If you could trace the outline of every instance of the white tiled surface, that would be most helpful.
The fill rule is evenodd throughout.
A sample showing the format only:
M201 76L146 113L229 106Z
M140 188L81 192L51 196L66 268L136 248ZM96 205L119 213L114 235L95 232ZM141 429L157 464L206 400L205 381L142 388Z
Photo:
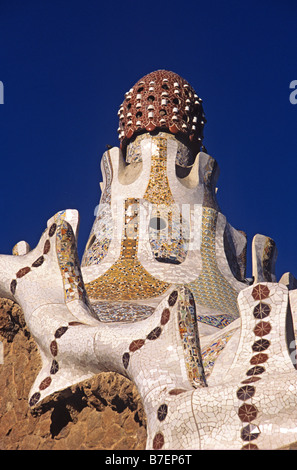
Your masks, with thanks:
M209 175L217 169L213 158L202 152L198 155L190 177L182 181L175 175L175 163L180 146L172 135L161 133L156 136L146 134L133 144L137 157L130 174L124 167L120 149L114 149L104 154L102 166L104 181L101 205L89 239L96 237L92 252L87 248L81 268L76 251L78 213L74 210L62 211L50 219L37 247L32 252L24 241L15 247L13 256L0 256L0 295L14 300L21 305L28 326L38 344L43 364L30 393L29 402L33 407L47 396L102 371L114 371L129 377L136 385L143 401L148 421L147 449L240 449L247 445L261 449L275 449L297 440L296 371L292 363L293 352L288 350L288 342L294 342L294 332L286 337L289 292L285 285L268 281L269 274L265 258L272 243L266 237L255 238L253 260L258 283L249 286L247 281L236 279L233 274L245 245L245 237L231 227L217 205L214 188L209 186ZM175 259L175 242L161 247L163 238L149 231L150 213L158 214L157 202L162 202L164 210L186 206L189 216L186 222L189 237L198 243L191 245L181 230L179 251L185 259L180 264L162 263L156 260L154 253L159 250ZM294 325L296 329L297 298L293 289L289 295ZM224 238L227 228L235 250L226 256ZM265 311L265 318L257 318L261 305ZM126 305L130 313L119 318ZM100 304L103 300L105 311L100 316ZM106 319L110 300L110 322ZM233 257L233 264L227 262Z

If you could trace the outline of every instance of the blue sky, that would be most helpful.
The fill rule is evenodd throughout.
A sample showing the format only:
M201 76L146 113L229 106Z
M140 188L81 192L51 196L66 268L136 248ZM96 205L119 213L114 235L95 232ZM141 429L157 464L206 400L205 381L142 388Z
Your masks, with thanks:
M48 219L59 210L73 207L79 211L81 219L78 247L81 256L94 220L94 208L99 203L100 160L106 144L117 145L118 109L126 92L145 74L158 69L172 70L186 79L203 99L207 119L204 142L208 152L217 160L221 170L218 197L222 211L233 226L248 234L248 275L250 275L250 247L253 236L258 232L275 239L279 253L276 270L278 277L290 270L297 278L297 213L295 206L297 195L297 106L290 103L290 82L297 79L297 5L295 0L204 1L196 0L126 1L64 0L0 0L0 79L4 85L4 104L0 106L0 153L1 157L0 214L1 221L0 252L9 255L14 244L20 240L26 240L32 248L36 245Z

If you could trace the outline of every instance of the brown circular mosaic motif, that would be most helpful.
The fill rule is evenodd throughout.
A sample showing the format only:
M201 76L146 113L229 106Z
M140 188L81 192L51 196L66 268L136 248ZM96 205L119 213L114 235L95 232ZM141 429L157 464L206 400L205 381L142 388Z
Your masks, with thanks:
M248 399L253 397L255 393L255 387L248 385L241 387L237 390L237 396L240 400L245 401Z
M242 422L250 422L254 420L257 416L258 412L257 408L253 405L249 404L245 404L241 405L238 411L238 415Z
M35 405L39 400L41 396L42 395L38 392L37 392L33 394L30 399L29 404L31 407Z
M254 443L249 443L242 447L242 450L259 450L257 446L258 445L252 444Z
M271 326L269 322L261 321L255 326L254 330L254 334L261 337L266 335L270 333L271 329Z
M160 322L163 327L169 320L170 316L170 310L167 308L165 308L162 313L161 320Z
M252 295L255 300L261 300L266 298L269 296L270 292L267 286L265 285L260 284L256 286L255 286L252 291Z
M38 267L42 265L45 259L44 260L44 256L40 256L32 265L32 267Z
M163 404L158 408L157 412L157 416L159 420L159 421L163 421L166 417L167 416L168 408L167 404Z
M170 295L168 301L168 303L170 307L174 306L176 302L178 297L178 293L177 291L173 291Z
M257 365L258 366L255 366L247 371L246 375L251 376L255 375L259 375L263 373L264 371L265 373L265 368L261 366Z
M47 377L40 383L39 388L40 390L44 390L45 389L50 385L52 380L51 377Z
M267 349L270 345L270 341L266 339L262 338L258 340L254 342L254 343L252 346L252 350L256 352L260 352Z
M247 384L251 383L261 380L261 378L257 376L253 376L247 379L241 381L243 382L240 383Z
M24 276L31 271L31 268L29 267L25 267L21 269L16 273L16 277L19 278L23 277Z
M59 369L59 365L57 361L55 360L53 360L51 366L50 373L54 375L55 374L57 373Z
M16 290L17 285L17 281L15 279L11 281L10 288L12 294L14 295Z
M260 434L260 430L259 430L258 426L251 424L246 425L241 431L241 438L245 441L251 441L257 439Z
M271 308L268 304L260 302L259 304L254 307L254 309L253 314L256 319L262 319L270 315Z
M51 353L54 357L57 356L58 352L58 346L56 341L54 340L53 340L50 345L50 349Z
M50 228L49 231L49 236L52 237L55 233L57 227L56 223L53 223Z
M123 364L125 368L126 370L129 364L130 358L130 354L127 352L123 354L122 359Z
M158 432L155 436L153 440L153 449L155 450L159 450L163 447L165 442L163 434L160 432Z
M54 336L56 337L54 338L59 338L64 334L65 334L68 329L68 327L66 326L62 327L61 327L56 330Z
M141 339L136 340L132 341L129 347L130 352L134 352L139 349L145 344L145 340Z
M161 335L162 331L161 327L157 327L155 328L147 335L147 339L150 340L154 340L156 339Z
M50 250L50 241L48 240L46 240L44 245L43 254L48 254L48 253Z
M169 391L169 395L178 395L187 391L188 390L182 389L173 389Z
M251 358L250 363L253 365L255 365L266 362L268 359L268 355L264 353L261 353L257 354Z

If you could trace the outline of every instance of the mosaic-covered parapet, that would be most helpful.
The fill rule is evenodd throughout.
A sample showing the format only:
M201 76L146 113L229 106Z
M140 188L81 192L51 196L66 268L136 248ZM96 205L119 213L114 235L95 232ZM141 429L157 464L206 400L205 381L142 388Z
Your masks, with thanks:
M85 250L82 259L81 265L86 266L94 264L99 264L106 255L107 254L110 242L113 237L113 231L111 207L111 186L113 175L110 159L108 150L103 155L101 161L101 170L103 181L100 186L102 191L101 195L100 202L96 209L96 218L93 224Z
M67 210L52 218L37 247L25 256L0 257L2 271L11 279L10 283L1 282L1 290L10 289L10 293L23 307L26 321L39 346L43 365L30 392L29 405L35 408L54 393L104 370L112 370L127 376L136 384L143 402L148 424L147 449L159 450L202 449L272 449L287 445L297 439L296 428L297 391L295 362L296 352L290 345L294 335L288 302L288 289L284 284L270 283L259 283L242 290L238 298L240 318L227 327L225 334L220 338L224 345L200 340L195 319L194 301L191 291L182 287L171 287L168 294L149 317L141 321L113 324L97 320L82 297L74 310L70 307L77 301L68 299L63 277L68 252L70 264L73 259L73 238L68 233L62 244L64 248L62 262L56 254L60 251L61 231L70 232L71 224L67 225ZM35 279L46 277L46 273L50 273L51 281L40 283L33 311L28 298L29 286L34 286ZM48 286L52 296L44 303ZM16 264L10 273L8 260ZM207 363L204 353L211 346L214 353L207 352ZM76 218L71 210L70 218Z
M275 242L269 237L262 235L258 234L254 236L252 243L252 272L255 284L260 281L276 282L275 267L278 251Z
M192 404L198 426L200 439L199 448L208 450L223 449L242 450L255 449L276 449L296 440L296 401L297 397L295 357L289 347L293 332L288 328L290 313L288 309L288 292L286 287L280 284L260 283L245 289L239 295L239 303L241 323L240 334L230 341L215 363L212 373L208 379L208 388L193 391ZM222 399L225 392L226 399Z
M37 248L23 257L13 257L20 265L15 275L14 296L24 308L26 321L40 348L43 365L32 388L29 401L31 407L35 407L57 390L62 390L103 370L114 370L127 376L135 382L143 400L148 419L148 449L248 449L275 448L276 436L285 425L291 431L278 438L277 446L285 445L297 438L294 428L297 394L294 369L295 348L291 349L289 344L295 335L289 326L288 291L284 285L273 283L260 283L243 290L239 296L240 320L240 335L236 333L235 324L228 327L229 339L224 333L225 343L223 348L219 347L212 356L214 364L203 362L203 353L208 344L202 344L194 331L196 323L192 310L191 292L184 289L172 289L170 293L147 319L127 324L112 325L95 320L87 304L82 310L82 302L78 307L83 312L74 316L63 279L65 273L61 268L73 259L73 238L66 232L71 232L70 225L66 226L67 212L61 212L50 220ZM51 293L55 296L46 305L40 300L44 297L46 286L40 284L39 299L35 297L35 310L31 311L26 294L29 285L34 285L34 279L49 272L54 276L51 281ZM55 255L60 251L61 233L64 229L66 237L62 244L64 248L62 261ZM172 351L168 362L168 350ZM192 348L196 341L196 352Z
M288 329L288 292L285 286L271 283L261 283L247 288L239 294L239 305L241 317L241 326L239 335L232 336L224 350L218 358L207 381L208 386L191 391L186 388L175 388L167 387L150 396L147 405L151 419L148 435L147 448L154 450L186 449L217 450L229 450L276 449L296 440L296 402L297 398L296 373L293 356L288 347L290 336Z
M26 322L38 345L42 360L42 368L33 385L29 399L30 406L35 407L56 392L102 371L111 370L127 376L136 382L144 399L159 387L162 389L172 381L172 389L179 388L190 390L194 387L205 386L205 382L196 320L190 293L184 289L172 289L149 317L139 322L121 323L117 325L103 322L96 318L85 296L81 294L80 287L85 288L79 272L75 272L76 263L75 242L74 234L68 219L75 221L75 214L71 211L62 211L50 219L37 247L23 257L0 257L3 272L7 258L17 261L19 268L8 286L13 297L23 308ZM40 276L46 278L44 283L40 282L38 292L34 294L34 299L28 299L28 285L34 286ZM151 370L147 369L147 354L157 367ZM171 351L171 360L167 361L168 347ZM46 300L49 288L51 297ZM73 293L69 294L69 282ZM140 379L143 370L145 380ZM29 300L34 301L34 310ZM157 377L154 370L158 370Z
M25 241L20 241L14 246L12 250L12 254L16 256L21 256L28 253L30 250L30 245Z
M297 439L295 422L297 397L295 359L296 351L290 344L294 337L293 324L288 304L288 288L283 284L262 282L242 290L238 298L240 316L220 339L225 341L224 347L200 341L196 326L193 296L187 288L173 288L149 317L139 322L112 324L97 320L82 296L73 300L68 297L63 267L74 260L74 233L67 219L75 224L76 216L72 211L62 211L50 219L37 247L23 256L0 257L2 271L10 280L9 284L2 278L1 287L4 294L6 289L23 307L27 325L35 338L40 349L43 365L33 385L29 399L30 406L35 407L54 393L104 370L113 370L125 375L135 382L143 400L148 422L147 448L155 450L183 449L263 449L281 447ZM39 278L39 290L33 294L34 298L28 299L29 286L33 287ZM206 347L218 347L211 357L208 350L208 364L203 360Z
M295 337L293 338L291 342L290 347L295 348L296 344L295 338L297 337L297 280L292 273L288 272L283 274L279 281L280 284L283 284L288 288L289 292L289 303L288 307L290 310L292 318L292 329L293 327Z
M240 230L235 230L228 222L225 229L223 238L224 246L224 251L225 251L229 266L235 278L240 281L244 281L246 278L247 256L247 238L246 233Z

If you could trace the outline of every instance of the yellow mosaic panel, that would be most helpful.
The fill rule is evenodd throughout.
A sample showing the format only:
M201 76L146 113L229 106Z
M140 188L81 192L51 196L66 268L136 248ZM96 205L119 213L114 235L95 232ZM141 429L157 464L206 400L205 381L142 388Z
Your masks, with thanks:
M229 332L229 333L222 335L218 340L211 344L205 347L202 353L203 366L204 368L206 378L208 378L210 375L212 371L215 361L228 342L232 337L234 332Z
M111 300L122 300L145 299L158 296L164 292L171 284L156 279L149 273L144 268L137 259L139 212L139 200L134 198L130 198L125 201L125 214L124 229L121 246L121 253L119 258L109 270L97 279L87 284L86 289L89 296L94 299ZM152 138L155 150L151 162L151 171L148 185L143 198L154 204L162 204L169 205L174 203L167 176L167 136L157 136Z
M77 251L76 240L71 226L65 219L66 214L64 210L55 215L54 221L49 230L49 238L56 234L56 250L59 266L62 276L65 299L66 303L75 300L82 300L87 304L88 302L80 268L80 263Z
M196 280L186 285L192 292L195 298L196 303L215 310L226 313L236 318L239 316L237 304L237 299L238 293L228 282L219 270L217 265L216 254L216 230L217 216L218 212L212 208L204 207L202 217L202 237L201 246L202 272Z
M125 215L120 257L108 271L97 279L87 284L86 288L89 298L105 300L137 300L146 299L158 296L164 292L170 287L170 283L163 282L153 277L141 264L137 258L139 221L139 200L135 198L130 198L125 201ZM237 318L239 314L237 306L237 293L219 271L216 259L216 233L217 211L209 207L204 207L202 221L202 240L201 244L202 272L198 278L186 286L193 292L196 303L221 313L227 314L232 318ZM164 134L152 137L154 152L151 158L151 170L149 182L143 198L153 204L169 206L175 202L171 192L167 175L167 138ZM168 248L168 252L173 252L174 245Z
M130 198L125 201L125 218L120 257L108 271L97 279L91 282L86 284L86 290L90 298L106 300L130 300L145 299L158 296L164 292L171 285L162 281L156 279L146 271L137 259L138 237L139 211L139 199Z
M143 198L154 204L165 204L167 205L174 204L174 200L170 189L169 182L167 176L167 138L159 136L157 136L152 139L155 150L151 158L151 170L149 182Z

